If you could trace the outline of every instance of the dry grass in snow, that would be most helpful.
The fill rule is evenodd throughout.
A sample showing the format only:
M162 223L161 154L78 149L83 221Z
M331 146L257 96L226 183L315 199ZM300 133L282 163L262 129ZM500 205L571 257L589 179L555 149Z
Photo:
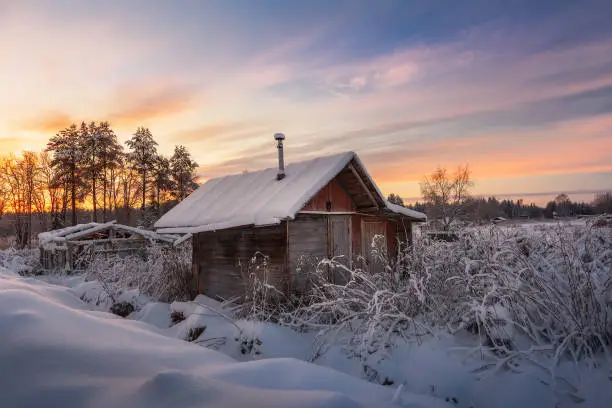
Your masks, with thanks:
M308 295L297 305L293 299L286 299L284 307L275 309L279 302L263 295L277 292L266 283L265 265L251 268L259 272L251 276L258 281L251 284L254 291L241 311L255 319L266 318L298 330L318 333L318 341L311 358L316 361L333 345L342 345L348 354L364 362L387 358L398 343L418 340L443 331L451 334L472 333L480 339L478 346L466 350L487 356L482 366L483 371L513 370L519 362L528 362L547 373L554 386L561 380L556 369L565 362L596 364L604 359L609 366L612 349L612 229L587 226L553 225L540 229L503 229L496 226L463 232L456 242L418 240L413 247L401 249L395 259L386 259L373 242L380 266L369 270L345 267L338 259L324 260L302 267L310 283ZM351 278L346 285L332 284L328 279L330 269L337 269ZM568 386L569 393L576 393L576 387Z

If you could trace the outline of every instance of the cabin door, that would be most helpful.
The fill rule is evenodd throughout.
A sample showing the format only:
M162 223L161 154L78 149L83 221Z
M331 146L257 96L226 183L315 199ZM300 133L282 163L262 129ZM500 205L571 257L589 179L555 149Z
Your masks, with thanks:
M371 272L381 272L384 266L381 261L380 256L376 256L375 251L381 252L386 255L387 246L385 229L386 225L384 221L362 221L362 245L363 255Z
M329 222L328 246L330 257L335 257L335 260L347 267L351 267L351 220L349 215L329 215ZM331 279L333 283L340 284L346 284L350 278L349 273L341 268L334 268L331 272Z

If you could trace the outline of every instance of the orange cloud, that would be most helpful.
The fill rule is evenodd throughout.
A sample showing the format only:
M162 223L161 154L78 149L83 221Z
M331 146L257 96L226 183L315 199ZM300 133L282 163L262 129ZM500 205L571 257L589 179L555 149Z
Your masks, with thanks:
M379 158L371 165L374 175L380 183L394 183L419 181L438 166L452 168L461 164L469 164L475 179L503 178L535 175L581 173L612 171L612 163L608 152L612 151L612 139L595 136L579 138L574 135L561 135L550 130L551 137L520 142L526 135L507 135L503 138L493 138L489 139L480 137L431 143L407 156L403 161L400 157L402 152L395 152L387 162ZM594 123L583 125L588 127L598 125ZM508 140L520 141L508 144Z
M209 124L193 129L177 133L175 136L178 141L185 143L207 141L211 139L223 136L231 137L236 140L256 136L267 128L258 122L241 121L243 122L222 122Z
M33 118L20 122L19 127L23 130L44 133L55 133L69 126L76 121L66 113L58 111L46 111L48 112L43 112Z
M45 143L41 144L39 140L28 138L13 137L9 138L0 138L0 155L6 155L12 153L19 155L24 151L42 151L45 147Z
M107 119L113 124L134 126L151 119L175 115L189 110L197 106L194 100L196 96L196 90L186 85L179 84L174 81L156 78L155 80L144 83L123 87L117 90L111 99L113 103L117 102L122 108L108 115Z
M7 154L18 151L18 150L22 149L22 139L20 138L3 138L1 139L0 140L0 154Z

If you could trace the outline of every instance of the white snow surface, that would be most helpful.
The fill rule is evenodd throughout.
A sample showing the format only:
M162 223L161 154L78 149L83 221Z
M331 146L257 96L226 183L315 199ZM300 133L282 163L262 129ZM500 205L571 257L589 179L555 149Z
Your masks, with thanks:
M184 200L159 219L155 224L155 228L162 233L194 233L250 225L260 226L277 224L286 219L292 219L317 192L333 179L354 158L367 175L365 168L354 151L290 164L285 167L285 178L277 180L278 169L270 168L255 172L227 176L209 180ZM403 214L418 220L426 219L425 214L387 203L387 207L390 211ZM381 198L386 202L381 192L376 189Z
M404 215L411 218L418 220L425 221L427 218L425 214L405 207L391 203L385 199L387 209L393 212Z
M391 406L395 390L370 383L330 369L289 358L273 358L255 361L239 362L219 352L163 335L164 331L144 322L125 319L96 310L94 306L82 302L72 289L51 284L31 278L23 278L0 266L0 326L3 332L0 347L0 407L136 407L150 408L163 407L343 407L347 408ZM449 407L442 399L402 392L401 406L420 407ZM167 322L159 318L168 312L167 305L152 303L140 311L142 319L164 326Z

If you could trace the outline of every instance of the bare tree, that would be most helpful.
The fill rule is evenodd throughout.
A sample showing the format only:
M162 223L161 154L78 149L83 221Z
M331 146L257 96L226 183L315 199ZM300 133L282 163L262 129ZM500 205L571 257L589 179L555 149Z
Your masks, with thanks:
M58 229L61 225L60 217L62 212L62 203L67 192L62 188L62 184L55 181L55 172L52 166L52 156L47 152L41 152L39 156L40 172L40 178L41 190L43 190L43 195L46 195L48 203L45 207L51 218L51 229ZM49 227L43 223L44 231Z
M7 206L8 202L8 189L4 181L4 178L2 172L4 165L4 160L1 156L0 159L0 219L1 219Z
M22 180L22 184L24 189L25 208L27 215L25 238L29 249L31 247L33 219L33 209L39 195L38 184L39 176L39 170L38 155L34 152L28 151L24 151L21 160L18 160L17 163Z
M426 203L428 216L432 219L439 220L441 226L444 231L449 231L454 223L465 214L467 207L469 195L469 190L473 185L469 166L459 166L452 175L444 168L438 167L430 176L426 176L424 180L421 184L421 192Z
M38 192L37 185L37 178L39 170L38 161L38 157L36 153L25 151L20 158L12 154L2 159L1 163L0 182L3 186L5 195L8 200L9 208L13 215L13 224L16 240L16 244L18 248L23 248L31 245L33 209L36 203L36 196Z

